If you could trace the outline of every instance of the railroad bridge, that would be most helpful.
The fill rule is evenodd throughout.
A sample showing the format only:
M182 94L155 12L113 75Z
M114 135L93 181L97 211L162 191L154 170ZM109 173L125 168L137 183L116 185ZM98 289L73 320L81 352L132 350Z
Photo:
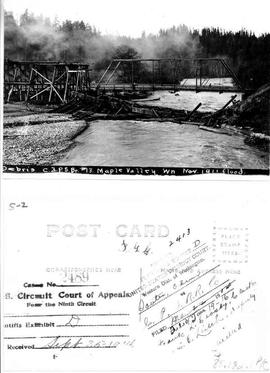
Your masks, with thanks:
M107 91L132 91L136 90L141 91L167 90L180 91L191 91L202 92L206 91L223 93L224 92L243 92L244 88L236 75L225 60L220 58L156 58L152 59L113 59L101 77L96 84L91 84L92 88ZM228 79L223 78L230 78L231 81L228 85ZM215 84L211 78L215 78Z
M59 62L53 61L17 61L5 60L4 69L4 101L24 101L50 103L66 103L79 92L95 92L95 94L113 92L149 92L157 90L207 92L245 92L239 80L226 61L220 58L168 58L156 59L113 59L97 81L92 80L89 64ZM223 78L230 78L230 84ZM214 84L211 78L215 78Z

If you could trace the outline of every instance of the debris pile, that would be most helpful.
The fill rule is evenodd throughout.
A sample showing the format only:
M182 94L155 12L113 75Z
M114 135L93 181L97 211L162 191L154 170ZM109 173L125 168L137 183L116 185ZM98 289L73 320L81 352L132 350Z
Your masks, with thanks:
M233 127L239 130L246 135L245 143L257 146L263 150L269 151L270 137L270 83L263 86L250 96L242 101L235 102L232 106L228 107L224 110L221 110L211 115L205 125L210 127L219 128L228 128Z
M206 114L193 110L192 112L157 106L149 106L144 104L143 99L142 102L123 99L117 97L106 95L94 96L83 94L79 94L76 99L73 100L66 104L60 106L52 112L72 114L75 119L83 119L88 121L92 121L97 119L120 120L130 120L155 121L159 122L168 121L179 123L192 119L197 124L201 124Z
M197 105L192 111L180 110L158 106L149 106L144 103L145 99L138 100L124 99L106 94L97 96L86 94L80 94L71 101L53 110L54 112L71 114L75 119L82 120L89 122L99 119L116 120L134 120L164 122L173 122L181 124L185 124L198 125L200 129L230 135L240 133L246 135L245 142L249 145L254 145L258 147L262 150L268 151L269 147L270 99L270 84L261 87L257 92L242 101L236 101L236 95L232 96L225 106L214 113L203 113L198 111L201 104Z

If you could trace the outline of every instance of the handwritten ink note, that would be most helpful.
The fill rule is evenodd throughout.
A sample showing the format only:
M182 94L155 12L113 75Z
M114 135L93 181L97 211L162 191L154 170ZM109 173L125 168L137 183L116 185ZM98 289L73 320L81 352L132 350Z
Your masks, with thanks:
M4 373L23 371L27 373L39 371L53 372L104 371L173 371L269 371L270 342L268 328L268 316L270 312L268 254L268 225L257 218L258 214L247 214L251 193L241 192L241 199L231 203L234 193L221 200L218 188L212 188L208 182L198 190L185 183L173 194L163 192L162 187L157 195L147 182L140 191L141 195L134 204L129 198L129 188L123 189L117 181L110 191L115 199L104 199L107 190L99 179L90 188L82 185L80 197L70 187L54 188L47 186L46 191L32 190L28 182L20 190L20 201L15 187L7 188L6 200L16 205L7 204L4 213L6 229L4 233L5 265L3 276L3 331ZM261 191L262 199L256 209L264 208L266 191ZM41 193L44 202L37 204ZM67 203L61 202L63 194Z

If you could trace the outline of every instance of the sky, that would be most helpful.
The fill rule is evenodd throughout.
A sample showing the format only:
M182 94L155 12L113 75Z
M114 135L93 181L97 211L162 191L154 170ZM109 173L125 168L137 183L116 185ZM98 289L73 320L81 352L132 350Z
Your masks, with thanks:
M160 29L185 24L192 28L199 28L217 26L223 29L235 31L242 29L250 30L258 34L270 32L270 23L269 19L270 9L270 0L72 0L4 0L4 6L6 11L12 11L17 19L27 9L37 15L49 16L53 20L56 16L61 21L66 19L77 20L82 20L97 27L100 32L107 34L111 34L133 36L140 36L143 30L147 33L156 33Z

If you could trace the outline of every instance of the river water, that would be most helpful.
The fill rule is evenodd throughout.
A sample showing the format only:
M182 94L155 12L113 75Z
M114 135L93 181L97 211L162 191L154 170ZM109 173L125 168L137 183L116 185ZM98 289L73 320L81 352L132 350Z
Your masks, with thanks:
M58 163L62 165L95 166L126 166L149 167L201 167L232 168L268 169L269 165L268 154L244 143L244 137L238 134L231 136L205 131L193 125L184 125L168 122L154 122L105 120L98 120L90 123L88 128L76 138L74 146ZM200 101L202 104L201 111L214 111L221 108L231 97L233 93L217 93L203 92L199 93L183 91L176 94L162 91L154 93L151 97L155 98L159 97L160 101L148 102L147 105L158 105L187 110L192 110Z
M147 99L160 99L157 101L144 102L145 105L152 106L156 106L167 107L175 109L186 110L191 111L200 103L202 104L199 111L204 112L213 112L221 108L230 100L233 95L237 95L236 100L241 100L241 94L225 93L220 94L215 92L202 92L198 93L191 91L183 91L172 93L165 91L156 91Z
M231 136L204 131L193 125L181 125L169 122L160 123L156 122L124 121L104 121L100 120L91 123L88 129L76 138L76 143L73 149L58 163L62 165L95 166L121 166L162 167L216 167L264 169L268 167L267 162L267 154L245 144L242 136L235 135Z
M220 94L216 92L208 92L210 91L196 93L195 91L181 91L177 92L159 91L155 91L148 99L159 99L159 101L145 102L148 106L158 106L191 111L200 103L202 104L199 111L204 112L213 112L217 110L222 108L231 98L231 97L237 95L236 100L241 100L243 94L239 93L225 92ZM232 87L233 85L231 78L220 78L222 79L212 78L214 79L209 79L205 85L208 86L210 85L218 87L227 86ZM182 85L195 86L195 79L186 79L181 82Z

